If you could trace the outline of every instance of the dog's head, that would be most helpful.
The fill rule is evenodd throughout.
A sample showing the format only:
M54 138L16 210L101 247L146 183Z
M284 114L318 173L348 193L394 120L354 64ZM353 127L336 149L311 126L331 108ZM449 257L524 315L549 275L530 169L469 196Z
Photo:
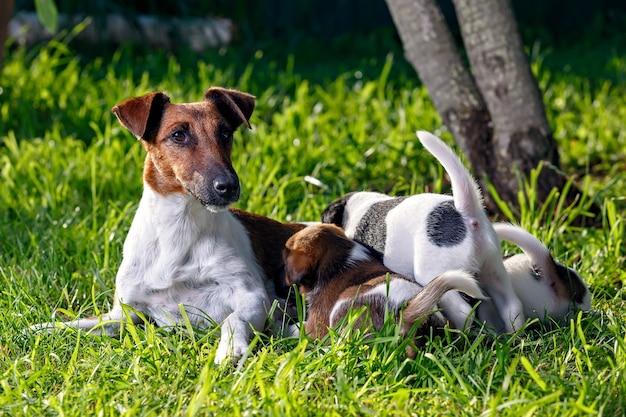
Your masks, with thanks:
M340 227L344 227L344 216L346 208L348 201L353 193L349 193L334 201L322 212L321 219L322 223L333 224Z
M515 255L504 260L504 264L511 279L513 285L524 306L525 314L529 317L537 317L542 320L547 319L562 323L572 318L576 310L589 310L591 306L591 295L588 288L578 273L573 269L555 261L550 257L538 260L530 258L527 253Z
M129 99L112 108L120 123L141 140L148 153L144 170L144 181L160 194L179 193L190 194L208 208L217 211L225 208L238 200L240 192L239 179L231 163L233 133L242 123L250 128L249 120L254 108L254 97L246 93L220 88L210 88L205 92L204 101L195 103L172 104L166 93L157 92Z
M331 203L323 212L321 218L322 223L334 224L347 230L350 227L355 227L360 222L362 218L374 204L388 200L392 200L394 198L378 192L362 191L357 192L352 192L348 193Z
M341 269L355 244L352 240L348 239L341 228L330 224L320 224L307 227L291 236L286 243L283 255L285 266L285 281L288 286L296 285L301 294L307 294L317 288L324 286L335 274L337 269Z
M591 306L591 295L589 289L577 272L573 269L555 261L546 245L534 236L520 227L505 223L494 223L493 226L500 239L512 242L520 247L524 253L514 255L504 260L504 265L516 292L524 306L524 312L527 317L536 317L545 322L549 320L563 322L571 318L575 310L589 310Z

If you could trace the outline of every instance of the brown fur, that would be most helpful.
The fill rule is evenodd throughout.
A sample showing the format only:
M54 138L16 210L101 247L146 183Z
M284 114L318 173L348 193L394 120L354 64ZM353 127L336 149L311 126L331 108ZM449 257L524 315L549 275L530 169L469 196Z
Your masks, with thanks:
M217 179L223 180L226 185L233 188L225 205L237 200L239 196L239 187L238 178L231 164L232 136L237 127L243 123L249 127L249 118L254 108L254 97L246 93L214 87L206 90L204 102L173 104L165 93L157 92L126 100L112 109L122 124L141 140L148 153L144 169L144 181L163 196L172 193L189 193L205 204L212 204L211 189Z
M306 226L299 223L282 223L266 217L236 209L230 210L244 226L248 233L257 261L264 271L267 277L273 278L277 293L281 298L287 298L289 289L284 282L284 265L282 255L283 249L288 238Z
M305 327L306 333L311 337L320 338L326 335L331 324L330 313L339 300L354 299L354 306L367 305L370 311L371 324L380 329L384 320L384 302L374 297L358 297L376 286L389 280L406 278L391 271L374 258L361 260L352 267L348 264L351 250L357 244L346 237L342 229L332 224L324 224L310 227L295 234L287 241L284 253L286 272L285 279L288 285L297 285L300 293L305 295L307 302L307 319ZM349 312L350 307L343 308L339 315L344 316ZM418 317L412 323L417 322Z

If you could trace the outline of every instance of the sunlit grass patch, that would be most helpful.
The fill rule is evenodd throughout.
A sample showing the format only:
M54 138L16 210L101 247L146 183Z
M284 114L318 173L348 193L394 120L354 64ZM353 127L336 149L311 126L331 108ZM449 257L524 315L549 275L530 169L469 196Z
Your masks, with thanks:
M541 65L535 64L565 171L587 194L576 205L565 207L559 189L542 208L535 204L532 179L525 186L517 219L550 247L558 261L576 268L591 287L594 311L582 314L565 326L496 339L451 331L428 342L412 361L405 356L405 347L392 330L371 339L355 331L348 336L337 331L326 341L256 335L250 355L241 364L217 366L213 363L218 339L215 328L203 333L185 328L172 332L150 326L128 326L119 338L98 337L67 329L50 334L24 334L23 329L36 322L93 315L110 309L122 245L142 191L141 172L145 154L139 142L116 122L109 109L125 98L156 90L168 91L174 101L199 101L206 87L217 85L242 89L257 96L257 107L251 119L253 130L236 132L232 161L241 178L243 192L238 207L281 220L317 220L327 204L341 194L356 190L375 190L401 195L429 190L446 191L442 169L417 142L414 130L433 130L452 143L426 93L397 53L339 62L340 73L329 57L309 72L300 71L300 54L276 62L277 52L216 51L198 59L157 52L147 54L123 48L108 57L87 61L59 41L33 51L13 48L5 63L0 100L0 347L0 414L17 415L367 415L607 415L622 415L626 406L625 300L624 199L626 184L623 165L626 138L621 128L626 110L624 78L591 78L563 68L555 51L547 53ZM603 207L600 228L579 228L572 221L585 214L590 200ZM620 53L606 62L615 75L625 67Z

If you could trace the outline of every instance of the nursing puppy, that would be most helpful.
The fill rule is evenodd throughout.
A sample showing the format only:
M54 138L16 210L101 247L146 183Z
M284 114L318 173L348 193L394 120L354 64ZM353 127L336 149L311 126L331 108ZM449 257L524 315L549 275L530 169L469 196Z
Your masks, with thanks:
M494 304L499 317L485 317L487 324L499 331L509 332L521 328L525 320L521 301L516 294L503 264L500 242L484 211L481 194L475 182L458 157L438 138L427 132L420 131L416 133L424 146L443 166L450 177L453 196L428 193L396 198L373 192L359 192L351 193L332 203L322 214L322 222L334 224L343 227L347 236L372 248L382 254L384 264L392 270L410 277L423 286L447 270L458 269L472 273ZM444 313L458 328L463 328L466 322L472 320L472 307L457 293L451 292L443 296L440 303Z
M206 91L203 102L174 104L165 93L157 92L126 100L112 109L120 122L139 139L147 152L143 173L144 191L123 247L123 259L116 276L116 287L112 309L105 315L61 323L44 323L30 327L38 330L59 327L71 327L109 335L117 335L123 322L141 323L140 314L159 326L180 325L187 318L194 327L203 328L215 323L221 323L221 335L215 359L218 363L229 357L238 358L247 350L253 330L263 330L274 299L280 301L276 293L276 283L282 283L282 250L288 237L305 226L296 224L283 224L264 217L227 208L239 199L240 191L239 179L231 163L233 132L242 124L247 126L254 107L254 97L246 93L220 88L211 88Z
M547 247L534 236L520 227L505 223L495 223L493 226L500 239L513 243L521 248L524 253L514 255L504 260L505 267L511 279L512 284L524 307L524 314L528 317L536 317L545 324L549 324L553 321L559 323L563 323L572 318L576 310L589 310L591 306L591 295L589 289L576 271L557 262L553 259Z
M447 271L431 281L424 287L401 275L392 272L382 264L374 251L348 238L339 227L327 223L308 227L289 237L283 254L286 270L285 279L288 285L296 285L305 298L307 306L307 317L305 328L307 335L318 338L325 336L329 329L340 323L352 308L365 306L373 327L380 330L384 324L386 312L393 313L400 326L401 335L417 336L429 333L430 328L442 328L446 323L444 317L436 312L438 303L443 295L450 290L462 291L472 297L483 299L483 295L475 280L467 273L459 270ZM422 319L417 329L413 327Z

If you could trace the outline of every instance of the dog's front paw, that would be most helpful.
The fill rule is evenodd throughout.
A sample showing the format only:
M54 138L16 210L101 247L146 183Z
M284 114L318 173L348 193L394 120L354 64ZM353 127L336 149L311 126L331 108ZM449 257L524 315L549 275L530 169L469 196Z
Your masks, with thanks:
M218 346L214 360L215 363L219 365L223 363L227 360L231 360L235 365L246 352L249 346L246 341L238 341L234 340L226 335L223 335Z

